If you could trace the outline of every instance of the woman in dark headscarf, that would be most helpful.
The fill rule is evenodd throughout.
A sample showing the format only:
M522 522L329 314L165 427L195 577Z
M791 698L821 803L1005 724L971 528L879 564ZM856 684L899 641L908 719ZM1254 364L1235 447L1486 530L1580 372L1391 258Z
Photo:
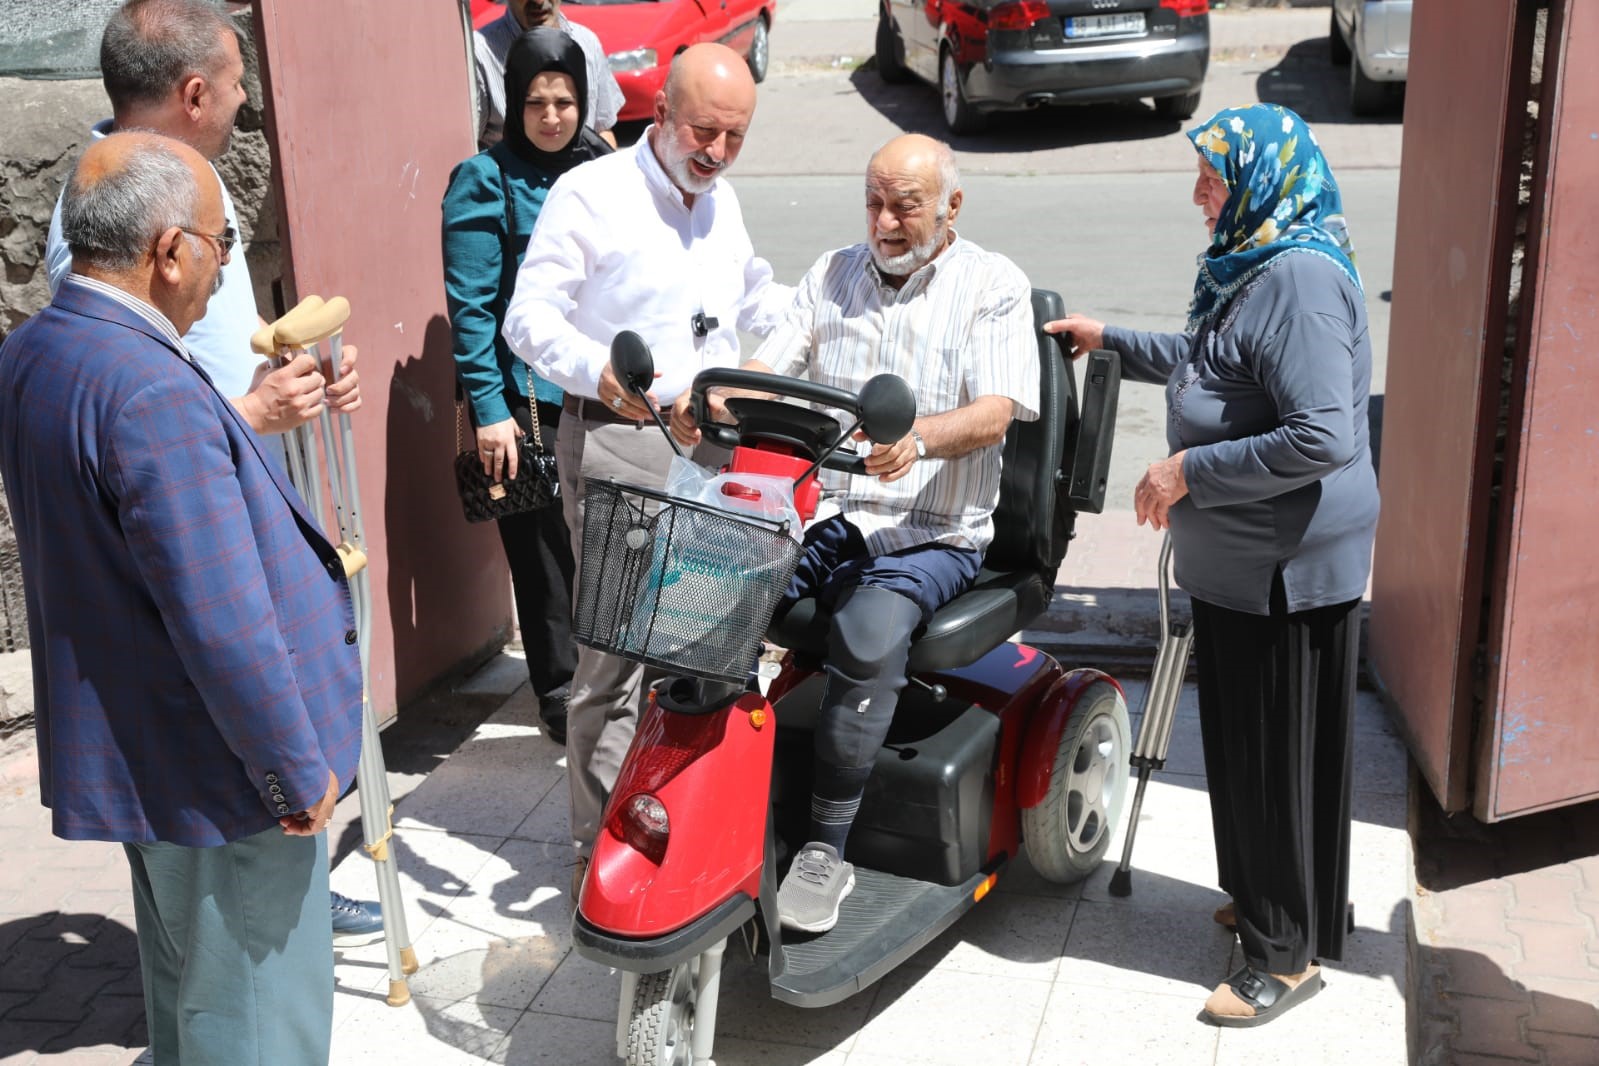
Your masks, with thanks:
M1169 457L1152 464L1134 491L1138 522L1171 529L1178 583L1192 594L1201 727L1221 887L1234 898L1214 918L1237 929L1246 964L1213 992L1202 1013L1222 1026L1257 1026L1313 995L1322 987L1319 960L1341 960L1346 937L1353 721L1360 604L1367 581L1379 501L1366 423L1372 361L1364 299L1334 178L1308 126L1287 108L1258 105L1222 111L1189 134L1199 156L1194 198L1212 235L1200 265L1185 333L1135 333L1074 314L1045 328L1070 334L1079 351L1107 347L1120 352L1127 377L1167 386Z
M550 186L565 172L612 149L584 125L588 92L583 50L558 28L536 28L514 42L507 57L505 84L508 105L502 142L462 162L451 175L443 203L443 267L457 369L485 472L493 476L517 476L517 437L534 432L533 413L537 415L539 436L551 449L561 412L562 390L537 377L511 353L500 332L518 266ZM574 562L560 504L499 519L497 523L510 569L530 679L547 735L564 743L567 693L576 660L570 629L570 604Z

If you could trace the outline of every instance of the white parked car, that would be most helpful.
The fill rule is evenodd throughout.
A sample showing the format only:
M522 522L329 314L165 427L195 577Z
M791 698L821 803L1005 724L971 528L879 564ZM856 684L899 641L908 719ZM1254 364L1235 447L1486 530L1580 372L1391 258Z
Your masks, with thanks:
M1333 0L1329 33L1331 57L1335 64L1350 64L1350 107L1356 115L1378 114L1388 108L1396 94L1393 90L1407 79L1412 1L1408 0Z

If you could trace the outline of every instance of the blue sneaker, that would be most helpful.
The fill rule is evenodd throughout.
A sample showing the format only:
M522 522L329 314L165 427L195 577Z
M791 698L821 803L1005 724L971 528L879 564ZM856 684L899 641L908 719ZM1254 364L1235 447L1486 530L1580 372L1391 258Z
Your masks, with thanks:
M354 947L374 943L384 938L381 911L378 902L355 900L330 890L333 943L340 947Z

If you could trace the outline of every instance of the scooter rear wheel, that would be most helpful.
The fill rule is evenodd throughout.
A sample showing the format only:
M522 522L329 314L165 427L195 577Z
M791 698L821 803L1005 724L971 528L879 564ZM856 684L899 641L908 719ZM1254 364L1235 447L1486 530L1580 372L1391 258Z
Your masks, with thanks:
M1116 685L1098 681L1080 694L1058 744L1052 776L1044 802L1022 812L1024 846L1030 862L1038 873L1052 882L1068 884L1080 881L1097 869L1113 837L1127 793L1130 727L1126 704Z
M626 1066L693 1066L692 1042L699 963L697 957L668 970L639 976L628 1025Z

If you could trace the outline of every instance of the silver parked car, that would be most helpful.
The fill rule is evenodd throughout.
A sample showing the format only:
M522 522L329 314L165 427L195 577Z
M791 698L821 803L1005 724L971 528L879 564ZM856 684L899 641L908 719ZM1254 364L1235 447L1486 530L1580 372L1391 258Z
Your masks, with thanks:
M946 125L955 134L979 133L991 112L1052 105L1152 99L1158 116L1186 120L1197 110L1210 53L1209 0L878 0L876 68L886 82L900 82L918 78L939 88Z
M1331 56L1335 64L1350 64L1350 109L1357 115L1379 114L1389 107L1395 96L1393 89L1407 81L1412 0L1333 0L1329 35Z

